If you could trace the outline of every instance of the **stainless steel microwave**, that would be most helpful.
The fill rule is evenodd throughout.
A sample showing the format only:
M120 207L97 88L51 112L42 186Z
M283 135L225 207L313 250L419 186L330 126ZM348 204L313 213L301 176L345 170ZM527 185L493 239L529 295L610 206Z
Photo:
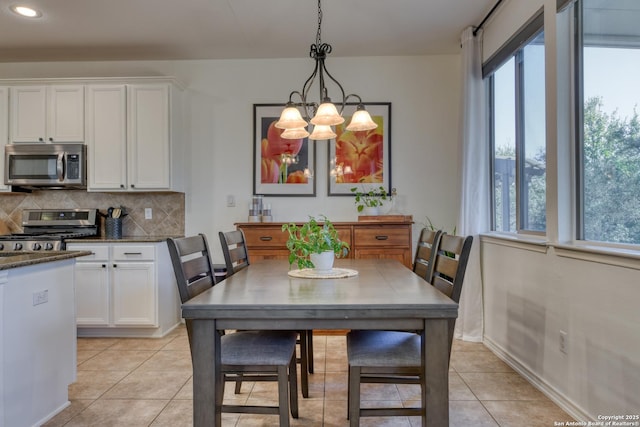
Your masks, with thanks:
M25 144L24 143L5 145L5 170L4 183L15 187L29 189L86 189L86 144L51 144L43 143Z

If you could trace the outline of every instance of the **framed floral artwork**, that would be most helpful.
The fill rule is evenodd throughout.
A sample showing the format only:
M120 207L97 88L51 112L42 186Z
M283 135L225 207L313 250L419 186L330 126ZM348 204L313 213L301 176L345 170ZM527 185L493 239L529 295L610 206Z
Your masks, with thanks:
M285 139L281 137L282 130L274 126L285 106L284 104L254 104L254 174L253 193L268 196L315 196L315 182L308 172L315 170L315 144L310 144L308 138L300 139Z
M347 131L346 127L350 121L352 115L356 108L357 104L348 104L342 112L346 122L335 127L336 138L329 143L329 155L328 196L354 195L350 188L357 187L364 192L377 189L382 185L390 195L391 190L391 103L364 103L366 109L378 127L368 131Z

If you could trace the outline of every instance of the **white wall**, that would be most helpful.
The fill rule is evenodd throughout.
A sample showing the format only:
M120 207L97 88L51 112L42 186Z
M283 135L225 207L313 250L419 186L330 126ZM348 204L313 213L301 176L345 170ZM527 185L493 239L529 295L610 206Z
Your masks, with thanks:
M482 241L485 331L485 342L580 420L596 420L599 415L637 415L640 408L640 312L637 307L640 296L640 260L583 253L572 250L562 252L553 246L523 244L503 239L485 237ZM556 1L509 0L486 29L485 59L500 46L537 11L542 3L545 7L547 164L547 240L553 244L564 240L570 213L569 172L568 162L572 141L566 137L570 124L566 108L571 106L567 84L567 41L558 41L570 19L556 19L555 10ZM566 354L560 351L560 330L567 333Z
M209 236L216 259L222 260L217 243L217 231L233 228L234 222L246 221L252 188L253 130L253 103L285 103L291 90L302 90L302 85L312 70L313 62L309 59L265 60L166 61L0 64L0 78L77 77L166 75L175 77L185 84L187 99L187 140L178 142L185 145L190 172L186 180L186 234L204 232ZM358 93L365 102L392 102L392 185L398 189L398 209L415 217L416 230L428 215L436 225L450 229L456 224L458 176L457 172L459 107L459 55L413 57L329 58L326 63L332 75L338 79L348 93ZM327 141L316 142L316 197L284 197L268 198L273 208L274 221L304 220L309 215L325 214L334 221L357 219L352 197L327 197ZM236 197L236 208L226 207L226 197L230 194Z

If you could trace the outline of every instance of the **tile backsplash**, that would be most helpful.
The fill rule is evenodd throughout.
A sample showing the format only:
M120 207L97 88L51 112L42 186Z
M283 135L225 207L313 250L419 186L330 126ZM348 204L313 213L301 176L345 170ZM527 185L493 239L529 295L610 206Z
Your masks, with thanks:
M124 207L127 214L123 219L123 237L166 236L184 236L185 224L185 200L184 193L169 192L157 193L97 193L80 190L49 190L30 193L0 193L0 221L6 227L0 227L13 233L22 232L22 209L48 209L97 208L101 213L106 214L109 207ZM145 208L152 208L152 219L145 219ZM100 235L104 235L104 219L100 220L101 230Z

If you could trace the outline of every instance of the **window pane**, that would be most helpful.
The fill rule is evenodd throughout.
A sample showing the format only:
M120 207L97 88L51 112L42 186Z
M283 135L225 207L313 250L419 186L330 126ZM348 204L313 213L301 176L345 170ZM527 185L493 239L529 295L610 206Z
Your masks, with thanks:
M515 60L512 58L497 70L494 74L494 102L493 115L494 143L494 199L495 227L497 231L516 232L516 203L515 180L516 114L515 89Z
M582 182L583 186L581 217L582 221L581 239L622 243L640 243L640 152L640 122L637 111L640 100L640 80L637 73L640 68L640 29L637 24L640 13L640 2L603 1L585 0L583 4L583 100Z
M520 228L524 230L541 231L546 230L546 166L545 103L545 89L544 34L542 33L523 48L523 100L522 106L523 114L523 143L524 159L520 199L521 209L521 221Z

